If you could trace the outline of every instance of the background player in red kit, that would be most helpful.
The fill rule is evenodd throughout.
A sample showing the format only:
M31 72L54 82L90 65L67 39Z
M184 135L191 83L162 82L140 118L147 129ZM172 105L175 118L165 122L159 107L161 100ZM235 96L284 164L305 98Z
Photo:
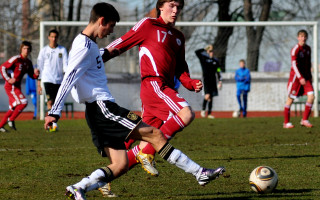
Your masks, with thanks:
M298 43L292 48L291 53L291 67L290 76L288 82L288 98L284 110L284 121L283 128L294 128L294 125L290 121L290 108L295 98L303 95L307 95L307 99L303 116L303 118L300 123L303 126L311 128L313 126L308 120L311 112L314 99L314 92L312 84L311 63L311 48L306 43L308 37L308 33L304 30L300 30L297 35Z
M140 96L142 101L143 117L144 122L160 129L168 139L188 125L193 121L195 115L187 101L179 95L179 94L174 88L174 77L176 76L181 82L184 87L191 91L200 92L203 86L201 81L190 78L188 66L185 60L185 40L184 36L181 32L174 28L175 23L184 5L184 0L158 0L156 6L158 17L157 19L151 18L145 18L141 20L128 32L120 38L111 43L107 48L108 50L112 47L118 49L120 54L137 45L139 46L139 55L141 74L141 89ZM136 157L142 165L145 170L152 175L158 176L158 172L154 167L153 156L155 151L151 145L141 142L140 146L136 146L128 152L129 163L130 167L137 164ZM110 54L104 55L105 61L113 57L112 52Z
M4 125L8 122L9 127L16 130L14 121L27 105L28 103L27 99L21 91L21 82L25 74L28 73L30 77L34 78L34 79L38 78L39 74L39 69L33 69L33 66L31 60L27 59L32 49L31 43L27 41L23 41L20 46L20 55L14 56L7 61L1 65L1 73L5 81L4 87L9 99L9 109L0 123L0 132L6 132Z

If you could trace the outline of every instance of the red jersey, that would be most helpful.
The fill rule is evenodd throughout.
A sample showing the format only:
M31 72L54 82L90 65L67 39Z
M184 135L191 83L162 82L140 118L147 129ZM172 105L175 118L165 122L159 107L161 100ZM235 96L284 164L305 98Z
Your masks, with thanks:
M27 72L29 75L29 76L35 79L39 77L34 74L34 71L32 63L28 58L24 58L20 55L17 55L10 58L10 59L1 65L1 73L3 77L6 81L5 86L8 85L12 85L8 83L8 80L11 78L15 78L16 80L16 82L14 84L15 87L21 87L21 82L23 77Z
M187 89L194 90L192 83L194 80L190 78L188 66L185 60L185 40L184 36L181 32L165 23L161 17L156 19L152 18L145 18L139 21L130 31L107 46L107 48L113 47L119 49L121 53L139 44L139 54L141 77L142 80L148 77L158 77L165 81L170 87L174 88L174 76L176 76Z
M310 80L312 79L311 68L311 50L310 46L307 45L301 46L298 44L297 44L292 48L291 53L291 70L290 75L291 77L296 76L299 80L303 78L306 80Z

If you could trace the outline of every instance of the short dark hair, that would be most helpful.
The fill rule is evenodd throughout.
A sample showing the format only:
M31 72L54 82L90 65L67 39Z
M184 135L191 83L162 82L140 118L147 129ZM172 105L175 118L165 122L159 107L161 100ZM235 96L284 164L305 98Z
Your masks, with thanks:
M112 5L107 3L102 2L94 5L92 9L90 14L90 18L89 23L95 23L100 17L104 17L105 21L103 22L107 23L110 21L120 22L120 17L118 12Z
M301 34L305 34L306 37L308 37L308 34L306 30L302 29L298 31L297 36L299 36Z
M49 37L51 33L55 33L58 37L59 36L59 32L55 29L51 29L53 30L50 30L48 35Z
M22 49L24 46L28 46L30 49L30 53L32 50L32 43L28 41L23 41L20 46L20 54L22 50Z
M161 14L160 9L163 5L164 3L174 1L179 2L181 5L180 4L181 10L184 6L184 0L158 0L156 6L157 13L157 17L161 16L159 15Z
M239 63L242 62L245 64L246 63L244 59L240 59L239 62Z

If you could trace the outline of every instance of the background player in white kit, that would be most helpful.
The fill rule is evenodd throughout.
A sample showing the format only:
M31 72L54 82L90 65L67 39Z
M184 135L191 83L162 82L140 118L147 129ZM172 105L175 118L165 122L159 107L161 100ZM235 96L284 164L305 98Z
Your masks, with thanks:
M47 101L47 108L49 112L55 100L57 93L62 81L64 71L66 71L68 54L66 48L58 44L59 32L54 29L50 30L48 36L49 44L42 48L39 53L37 61L38 67L40 71L40 76L38 80L38 92L40 96L42 93L41 80L43 84L45 89ZM57 124L53 123L51 131L57 131Z
M72 95L78 102L86 104L86 118L88 125L91 129L92 139L97 148L99 153L103 156L108 156L110 160L110 164L106 167L100 168L96 170L76 184L68 186L66 195L70 198L78 200L86 199L85 193L98 188L102 186L125 173L128 169L128 160L125 148L124 141L129 138L146 141L152 144L161 157L185 171L195 176L200 185L204 185L215 179L226 170L222 167L215 169L207 169L200 166L191 160L183 153L169 144L159 129L150 126L141 121L141 118L128 110L117 105L107 86L107 79L101 55L96 42L96 38L103 38L112 33L115 25L120 19L119 15L113 6L107 3L98 3L91 9L90 21L86 28L74 39L70 53L68 67L54 104L49 114L45 119L44 127L47 128L52 122L56 122L59 118L65 99L72 88ZM111 48L105 53L116 53L115 49Z

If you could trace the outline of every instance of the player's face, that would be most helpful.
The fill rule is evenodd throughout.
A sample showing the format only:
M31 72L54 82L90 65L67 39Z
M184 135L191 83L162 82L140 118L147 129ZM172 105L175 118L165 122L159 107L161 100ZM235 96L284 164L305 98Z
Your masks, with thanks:
M299 45L303 46L304 45L305 45L307 40L307 36L303 33L302 33L298 35L298 41Z
M49 42L49 46L52 47L52 48L57 46L58 39L58 35L56 33L52 32L48 37Z
M243 68L245 67L245 63L241 61L240 60L239 65L242 69Z
M213 50L208 50L207 52L210 58L213 58L214 54Z
M175 23L182 9L179 2L173 1L169 2L165 2L161 8L160 9L161 13L160 15L166 24L168 24L174 26Z
M114 27L116 26L116 22L114 21L110 21L107 23L103 22L105 21L103 19L100 25L100 30L98 34L98 36L100 39L106 37L112 33L113 33Z
M29 56L27 55L29 55L31 51L30 52L30 47L28 46L23 46L21 50L21 55L25 58Z

